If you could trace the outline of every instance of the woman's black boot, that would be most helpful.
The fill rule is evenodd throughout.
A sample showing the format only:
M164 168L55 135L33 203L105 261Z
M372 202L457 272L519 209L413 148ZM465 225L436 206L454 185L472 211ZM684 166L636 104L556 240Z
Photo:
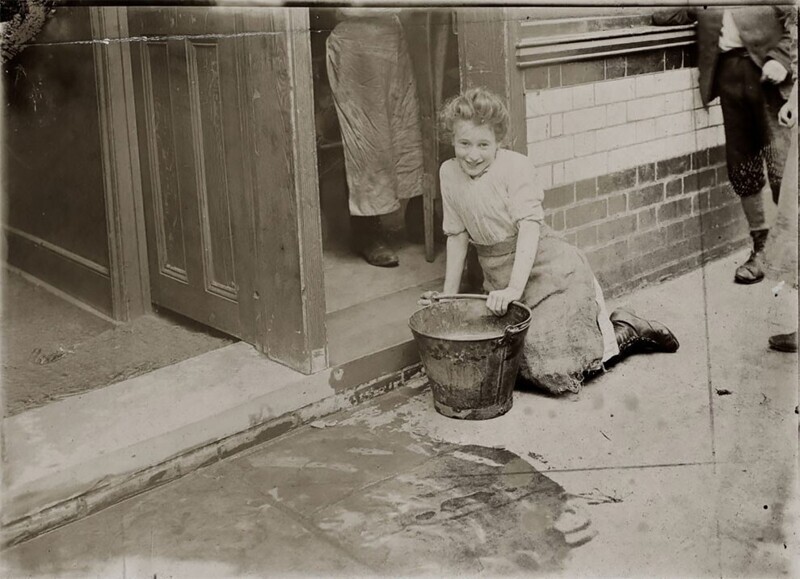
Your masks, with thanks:
M678 350L679 342L672 332L664 325L656 321L649 321L637 316L628 310L620 309L613 312L610 317L614 329L617 342L620 351L619 358L640 352L661 352L672 353Z

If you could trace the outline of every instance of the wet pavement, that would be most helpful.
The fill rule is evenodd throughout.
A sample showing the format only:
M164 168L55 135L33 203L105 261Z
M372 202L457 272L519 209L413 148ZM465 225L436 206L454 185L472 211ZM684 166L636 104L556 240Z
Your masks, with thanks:
M4 577L191 577L480 575L645 576L791 576L794 554L800 551L795 525L797 509L797 356L767 351L766 338L793 317L780 310L768 284L744 287L729 282L739 255L683 277L618 300L641 314L665 321L682 341L677 355L636 355L588 384L579 395L553 399L538 392L516 391L512 411L499 418L479 422L452 420L435 413L427 384L403 388L349 411L339 413L3 552Z

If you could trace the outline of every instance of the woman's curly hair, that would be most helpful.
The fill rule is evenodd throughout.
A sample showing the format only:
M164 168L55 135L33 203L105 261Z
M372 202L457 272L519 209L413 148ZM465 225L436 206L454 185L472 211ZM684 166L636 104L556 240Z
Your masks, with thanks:
M454 124L459 120L470 121L477 125L488 125L493 131L498 143L503 143L508 133L509 115L506 107L502 100L495 94L487 89L481 87L470 89L448 100L441 109L439 116L441 136L444 141L452 141Z

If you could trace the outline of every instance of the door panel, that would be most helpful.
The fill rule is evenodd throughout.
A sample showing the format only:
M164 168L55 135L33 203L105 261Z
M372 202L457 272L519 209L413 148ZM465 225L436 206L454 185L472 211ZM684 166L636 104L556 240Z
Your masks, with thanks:
M188 43L190 83L193 109L191 117L198 122L193 123L193 139L201 143L202 155L199 160L201 167L198 181L199 213L201 224L201 247L205 248L203 267L206 291L232 300L236 299L235 261L233 251L231 214L229 207L231 202L229 183L235 176L226 172L226 128L222 122L222 89L220 81L220 57L218 47L212 43ZM226 94L224 99L236 101L236 94Z
M250 342L273 358L304 372L325 367L324 319L317 319L316 302L324 300L324 289L316 268L322 257L314 255L319 235L318 206L306 207L309 200L318 203L315 159L306 152L314 143L313 124L299 123L296 107L311 92L310 55L303 47L309 42L307 13L304 9L250 8L128 8L130 36L140 38L132 53L153 302Z
M166 42L147 44L143 67L146 119L140 127L145 128L145 135L152 158L148 159L152 167L148 185L152 197L151 201L152 227L155 237L149 245L157 248L157 267L153 268L151 262L151 271L172 278L177 282L188 283L179 190L176 154L170 110L171 106L169 75L160 74L154 78L151 70L163 71L168 70L169 50Z

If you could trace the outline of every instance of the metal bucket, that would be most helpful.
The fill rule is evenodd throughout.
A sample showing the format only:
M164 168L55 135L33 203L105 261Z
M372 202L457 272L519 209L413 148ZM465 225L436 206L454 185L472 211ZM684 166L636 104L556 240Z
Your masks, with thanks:
M506 314L501 317L495 316L486 306L487 295L460 294L435 296L430 305L414 313L409 320L409 325L418 347L422 363L431 382L435 409L441 414L453 418L472 420L490 419L504 414L512 407L514 387L524 341L531 319L531 310L522 303L512 301Z

